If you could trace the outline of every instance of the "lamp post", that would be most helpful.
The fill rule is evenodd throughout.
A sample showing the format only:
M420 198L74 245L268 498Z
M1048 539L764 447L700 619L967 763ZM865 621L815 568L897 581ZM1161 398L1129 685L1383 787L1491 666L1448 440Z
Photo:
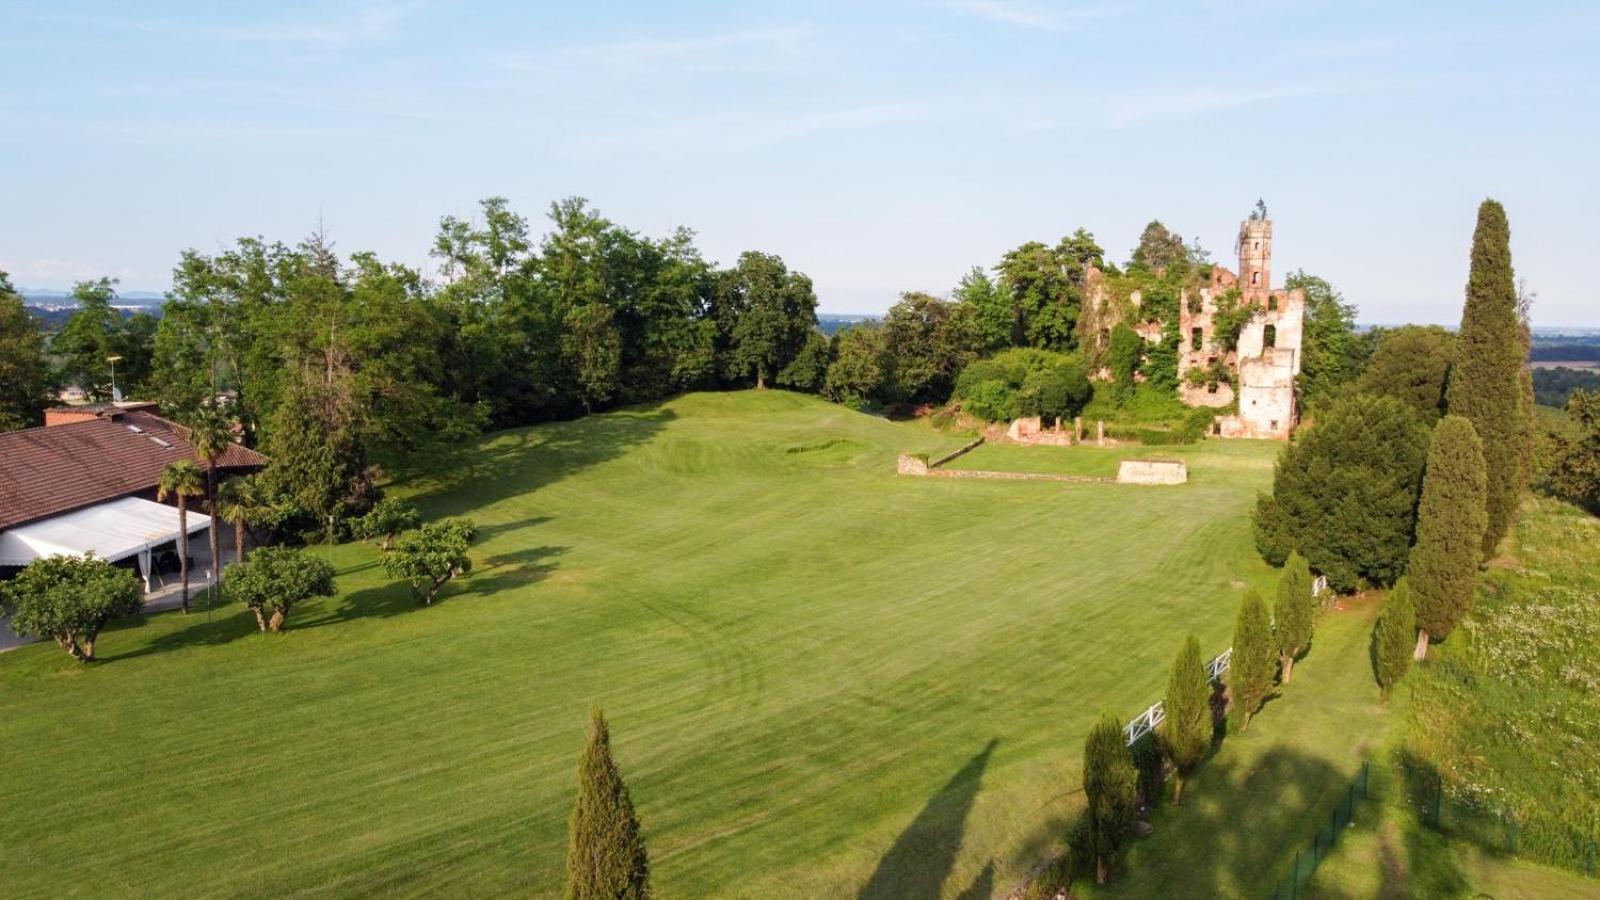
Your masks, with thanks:
M118 355L107 356L107 361L110 365L111 371L111 387L112 401L117 403L121 399L116 387L115 378L115 363L124 357Z

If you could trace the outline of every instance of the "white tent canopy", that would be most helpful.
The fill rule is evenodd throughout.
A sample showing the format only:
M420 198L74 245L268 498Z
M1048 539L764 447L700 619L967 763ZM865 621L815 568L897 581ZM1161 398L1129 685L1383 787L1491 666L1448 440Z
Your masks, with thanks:
M56 555L79 555L90 552L107 561L116 561L137 555L148 586L151 548L175 541L180 533L178 509L162 504L133 497L125 497L86 508L18 526L0 533L0 565L22 566L38 558ZM210 516L190 511L187 523L188 534L205 530L210 524Z

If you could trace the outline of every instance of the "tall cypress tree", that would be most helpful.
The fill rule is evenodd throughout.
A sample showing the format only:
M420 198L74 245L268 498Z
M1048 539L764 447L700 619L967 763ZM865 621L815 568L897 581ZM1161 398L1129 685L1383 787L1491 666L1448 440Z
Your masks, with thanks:
M1274 635L1280 662L1281 680L1286 686L1291 681L1294 661L1310 644L1314 626L1314 604L1312 594L1312 578L1307 561L1297 552L1291 552L1279 577L1273 616Z
M1481 535L1481 558L1488 559L1508 530L1518 500L1525 419L1521 379L1521 347L1507 217L1499 202L1486 199L1480 206L1471 255L1471 265L1456 360L1447 394L1448 412L1470 419L1482 442L1487 472L1487 524Z
M1470 420L1452 414L1443 418L1433 434L1418 515L1417 540L1410 553L1408 571L1419 626L1414 657L1420 660L1425 656L1430 638L1445 638L1452 632L1470 606L1477 578L1482 539L1487 523L1486 494L1490 480L1485 469L1485 446L1479 439Z
M1393 688L1404 676L1412 663L1413 635L1416 630L1416 619L1408 578L1402 577L1391 590L1376 627L1375 646L1375 668L1383 699L1387 701Z
M579 792L569 825L567 900L616 900L620 898L648 898L648 857L639 823L627 789L611 753L608 726L600 709L592 710L588 743L579 765Z
M1240 731L1246 731L1251 717L1270 693L1277 659L1270 618L1265 602L1256 591L1250 590L1245 597L1237 619L1228 677L1231 700L1240 717Z
M1084 751L1083 784L1087 802L1090 848L1096 860L1097 883L1105 884L1110 866L1132 829L1137 775L1126 744L1121 723L1112 715L1106 714L1093 726L1086 739Z
M1179 804L1185 779L1197 768L1212 740L1211 686L1198 640L1191 634L1186 640L1174 662L1163 703L1165 717L1160 732L1161 745L1175 768L1173 804Z

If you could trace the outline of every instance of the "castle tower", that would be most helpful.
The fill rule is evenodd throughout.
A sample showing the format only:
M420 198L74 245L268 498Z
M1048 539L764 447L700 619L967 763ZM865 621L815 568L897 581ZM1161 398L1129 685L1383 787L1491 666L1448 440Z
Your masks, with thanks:
M1272 225L1270 220L1264 217L1259 218L1253 216L1241 223L1238 240L1239 270L1239 286L1246 294L1269 291L1271 287L1271 255Z

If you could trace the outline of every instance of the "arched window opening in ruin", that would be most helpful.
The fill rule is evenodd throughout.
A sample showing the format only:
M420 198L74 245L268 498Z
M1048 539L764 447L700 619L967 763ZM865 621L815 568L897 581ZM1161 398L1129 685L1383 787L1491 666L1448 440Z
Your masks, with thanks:
M1267 309L1270 311L1276 311L1278 308L1278 299L1275 295L1268 298Z
M1260 242L1256 240L1253 244L1253 249L1258 250L1260 249Z
M1265 348L1274 348L1276 345L1276 329L1275 325L1269 324L1265 326L1263 336L1263 343Z
M1251 274L1251 285L1255 286L1259 285L1259 272L1253 271Z
M1200 327L1193 327L1191 330L1191 349L1197 351L1201 349L1203 345L1203 329Z
M1208 383L1208 394L1214 394L1218 393L1219 387L1219 381L1212 381Z

